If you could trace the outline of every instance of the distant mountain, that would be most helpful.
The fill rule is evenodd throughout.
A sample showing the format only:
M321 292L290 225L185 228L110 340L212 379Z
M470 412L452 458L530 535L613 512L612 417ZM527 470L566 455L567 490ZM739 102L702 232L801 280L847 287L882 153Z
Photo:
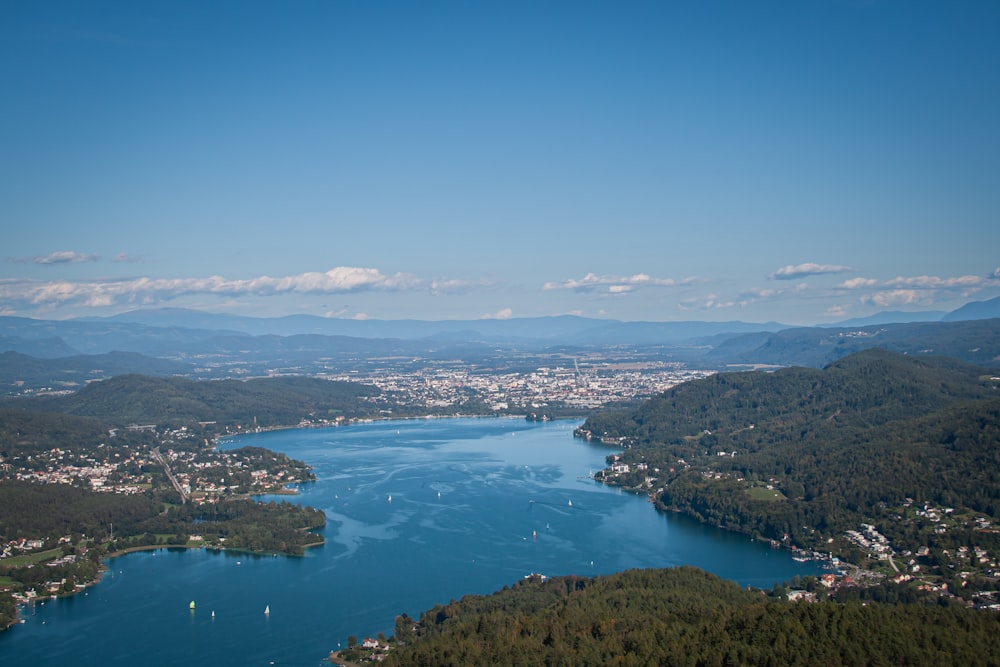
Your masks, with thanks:
M559 338L602 324L607 321L571 316L561 316L499 320L358 320L301 315L267 318L208 313L185 309L153 309L132 311L107 318L94 318L86 321L108 321L160 327L170 326L197 329L222 329L250 335L272 335L285 336L303 334L346 336L364 338L390 338L413 339L460 333L469 338Z
M705 346L704 339L726 337L766 329L774 331L786 328L781 323L711 322L626 322L566 316L493 320L391 321L334 319L303 315L279 318L258 318L211 314L182 309L132 311L114 317L52 321L0 316L0 343L8 340L10 350L48 357L128 351L156 357L190 358L206 351L252 351L265 356L276 350L284 360L294 348L326 355L402 354L418 356L477 353L492 346L504 346L537 351L552 346L656 345Z
M1000 319L953 322L937 322L894 324L846 328L804 328L788 329L765 335L758 333L736 336L723 341L703 356L704 361L717 366L729 364L760 364L784 366L804 366L818 368L850 354L870 348L879 348L912 355L925 356L935 355L951 357L982 366L1000 366Z
M576 335L567 338L567 342L583 345L610 344L655 345L669 344L690 343L717 336L723 337L765 330L774 331L788 328L788 325L773 322L763 323L748 323L740 321L711 322L691 321L659 322L623 322L613 321L589 328Z
M195 344L213 336L219 335L220 330L203 330L174 326L154 326L108 320L43 320L15 317L0 317L0 339L16 339L22 341L53 341L59 338L71 354L101 354L116 351L136 352L150 356L168 356L182 346ZM27 353L23 345L19 347L0 348L0 352L10 349ZM34 356L58 356L54 354L39 354Z
M570 315L527 318L465 320L353 320L302 315L271 318L260 318L213 314L184 309L156 309L132 311L107 318L81 320L77 321L128 323L160 327L181 327L193 329L222 329L250 335L280 335L309 334L375 338L415 339L435 337L439 338L490 341L555 341L574 344L603 344L607 343L640 344L677 342L724 333L743 333L751 331L784 329L788 326L779 323L713 322L684 321L678 322L633 322L588 318Z
M209 369L203 377L221 377L229 363L244 364L243 372L260 372L276 366L292 371L324 357L339 362L379 356L473 360L508 351L537 353L560 348L566 355L587 347L635 346L661 358L714 369L733 364L799 365L818 367L858 350L877 347L918 355L943 354L981 365L1000 364L997 321L987 320L862 324L891 318L931 318L938 313L883 313L835 327L792 327L776 322L628 322L570 316L484 320L349 320L302 315L276 318L261 318L214 314L184 309L137 310L112 317L53 321L0 316L0 348L47 358L126 351L148 356L188 361L215 356L200 366ZM980 304L977 313L988 313L988 306ZM951 319L961 314L961 309L947 315Z
M0 353L0 394L20 392L26 389L77 389L92 381L128 373L161 376L191 373L192 367L188 364L149 357L135 353L118 352L96 355L79 355L56 358L40 358L10 351Z
M925 322L940 321L947 315L947 311L920 311L916 312L894 311L884 311L865 317L849 319L829 325L822 325L826 327L842 327L865 326L895 323Z
M944 321L953 321L983 319L1000 318L1000 296L986 301L971 302L945 315L942 319Z
M60 337L53 337L34 339L17 336L0 336L0 351L10 351L41 358L52 358L65 357L79 354L79 352L70 346Z

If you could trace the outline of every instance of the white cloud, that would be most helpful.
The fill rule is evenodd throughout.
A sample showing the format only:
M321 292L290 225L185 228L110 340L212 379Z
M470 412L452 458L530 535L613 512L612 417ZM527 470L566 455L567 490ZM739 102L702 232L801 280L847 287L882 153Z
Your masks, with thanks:
M943 277L927 275L911 276L901 276L881 282L871 279L848 280L840 286L848 289L857 288L872 289L871 293L861 296L859 300L863 304L883 307L916 306L929 306L939 301L951 299L957 296L968 297L988 287L995 286L1000 282L995 271L993 275L985 276L967 275L951 277Z
M126 253L119 253L110 260L115 263L137 263L142 261L142 257L137 257L131 256Z
M399 273L387 275L374 268L337 267L326 272L309 272L291 276L279 277L262 276L249 279L227 279L220 276L169 279L143 277L115 280L81 281L30 281L8 280L0 282L0 297L8 306L55 307L66 305L81 305L95 307L119 305L149 305L188 295L203 294L218 296L238 296L245 295L268 296L291 293L306 294L325 294L366 291L403 291L427 287L427 282L411 274Z
M763 288L755 287L745 290L740 293L741 305L747 305L754 302L761 301L769 301L792 295L796 297L815 290L807 283L799 283L793 286L778 288Z
M430 281L429 287L432 293L436 295L461 293L471 288L475 288L489 286L492 282L485 280L470 280L438 278Z
M824 316L835 318L843 318L848 316L850 312L850 305L834 305L827 308L824 312Z
M560 282L548 282L543 285L543 291L565 289L581 292L603 292L611 294L624 294L639 288L652 286L657 287L671 287L695 284L699 279L691 277L680 280L669 278L655 278L643 273L627 276L601 275L593 273L587 273L582 279L570 279Z
M57 265L78 263L91 262L95 262L100 259L97 255L72 251L56 251L47 255L30 258L29 262L41 265Z
M820 264L809 262L796 265L788 265L779 269L769 276L770 279L781 280L791 280L813 275L830 274L849 272L855 270L850 267L838 265Z
M843 282L837 287L844 289L859 289L878 285L878 280L876 279L859 277L850 279Z
M921 305L924 306L933 304L935 300L934 292L922 290L902 289L880 291L861 297L861 303L883 307L891 307Z
M511 318L513 316L513 312L512 308L508 307L507 308L503 308L496 312L497 313L483 315L480 319L498 319L502 320Z
M684 311L720 309L734 307L736 302L729 300L721 300L717 294L710 294L699 297L682 300L678 305Z
M968 275L950 278L923 275L910 277L897 277L886 282L886 286L901 287L908 287L916 289L949 289L975 287L980 286L991 279L973 275Z

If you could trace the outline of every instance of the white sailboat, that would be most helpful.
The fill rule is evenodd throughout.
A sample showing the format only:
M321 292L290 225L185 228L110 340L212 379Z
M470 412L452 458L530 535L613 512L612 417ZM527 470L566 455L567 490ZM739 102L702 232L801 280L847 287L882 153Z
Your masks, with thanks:
M270 614L269 605L266 605L265 608L264 613L266 616Z

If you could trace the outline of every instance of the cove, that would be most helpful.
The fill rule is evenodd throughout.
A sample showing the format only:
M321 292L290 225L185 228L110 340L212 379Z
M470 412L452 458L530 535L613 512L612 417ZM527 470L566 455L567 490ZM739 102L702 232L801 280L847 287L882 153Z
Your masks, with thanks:
M0 634L0 662L6 665L210 664L233 665L317 665L347 637L391 633L395 615L405 612L415 617L422 611L469 593L488 594L531 574L591 576L630 568L693 565L743 584L766 588L799 575L818 574L817 564L794 562L788 552L680 517L656 512L645 498L596 484L587 475L603 467L610 449L571 437L578 422L531 423L521 419L459 419L386 421L324 429L285 430L242 436L219 443L223 449L251 445L280 451L313 465L318 481L300 486L300 495L275 497L320 508L326 512L325 545L293 558L180 549L139 552L113 559L102 581L82 594L23 609L24 623Z

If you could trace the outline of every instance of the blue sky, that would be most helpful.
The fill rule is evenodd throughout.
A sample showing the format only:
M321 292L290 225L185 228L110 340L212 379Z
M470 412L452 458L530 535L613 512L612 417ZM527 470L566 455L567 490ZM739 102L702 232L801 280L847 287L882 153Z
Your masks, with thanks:
M0 186L0 314L47 318L104 315L145 307L181 307L262 316L302 313L348 318L468 319L572 314L627 320L733 320L817 324L889 310L947 310L1000 292L1000 3L907 0L452 2L67 2L14 0L0 6Z

